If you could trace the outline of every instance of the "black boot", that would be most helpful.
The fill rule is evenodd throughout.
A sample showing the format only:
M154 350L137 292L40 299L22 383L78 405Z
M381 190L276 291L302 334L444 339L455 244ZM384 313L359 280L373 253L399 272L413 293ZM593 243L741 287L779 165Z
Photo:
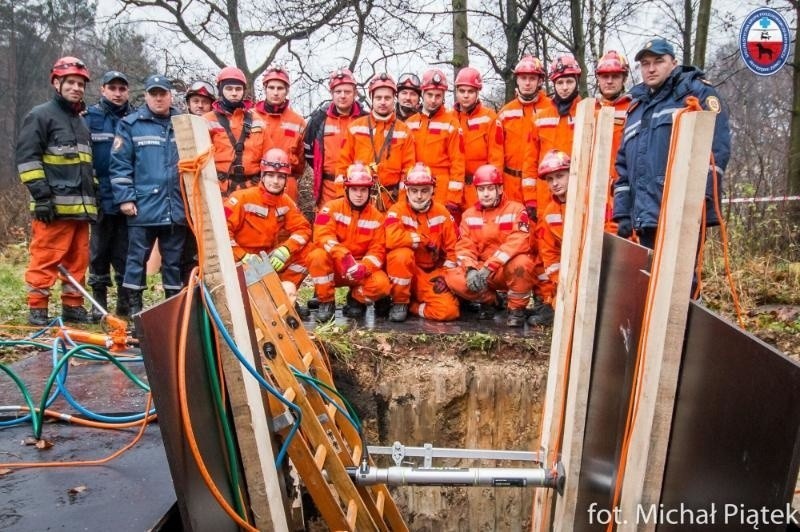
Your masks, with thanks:
M524 309L509 309L506 323L508 327L514 327L512 328L522 327L525 323L525 313Z
M392 301L390 297L385 297L378 300L374 303L375 312L375 316L385 318L389 316L392 305Z
M388 317L389 321L396 322L403 322L407 319L408 309L408 305L404 303L394 303L391 307Z
M117 292L116 315L120 317L129 317L130 315L129 299L130 295L130 290L122 286L118 286Z
M83 306L76 306L62 305L62 321L76 323L90 323L92 320L89 314Z
M358 318L362 317L365 313L366 309L366 305L358 301L350 295L348 291L346 305L343 310L343 315L350 318Z
M141 312L143 308L143 300L142 291L137 290L129 289L129 295L128 302L130 314L132 316Z
M49 322L48 311L47 306L43 308L29 308L29 312L28 319L29 324L36 326L46 326Z
M316 318L317 322L324 323L330 321L334 317L335 311L335 304L334 300L329 302L319 302Z
M309 311L310 310L315 310L319 308L320 303L315 294L307 301L306 305Z
M295 302L295 303L294 307L296 312L301 320L305 320L309 318L310 314L310 313L309 309L304 306L300 305L299 302Z
M107 295L108 297L107 287L103 286L99 286L92 289L93 297L98 304L106 311L108 308ZM90 312L91 320L98 323L102 318L103 314L96 306L92 305Z
M180 293L181 289L165 289L165 299L168 299Z
M495 305L491 303L481 303L478 310L477 315L478 320L490 320L494 319L495 313Z
M527 323L532 326L548 326L552 325L554 318L554 309L548 304L543 303L534 307L534 308L531 314L527 319Z

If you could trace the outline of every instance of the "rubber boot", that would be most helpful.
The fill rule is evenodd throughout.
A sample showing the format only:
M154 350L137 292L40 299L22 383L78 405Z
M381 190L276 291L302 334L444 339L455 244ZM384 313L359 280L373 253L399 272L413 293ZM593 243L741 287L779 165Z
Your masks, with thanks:
M366 310L366 305L360 302L353 298L348 291L346 305L343 310L343 315L350 318L359 318L363 316Z
M330 321L334 317L335 311L335 304L334 300L329 302L320 302L318 307L316 317L316 321L323 323Z
M180 293L181 289L165 289L165 299L168 299Z
M506 325L513 328L522 327L525 323L525 313L524 309L513 309L508 311Z
M408 309L408 305L404 303L396 303L391 306L388 317L389 321L396 322L403 322L407 319Z
M108 305L107 298L108 294L107 287L103 286L98 287L93 287L92 291L94 300L101 305L104 309L108 310ZM92 305L90 312L91 320L98 323L103 317L103 313L99 309Z
M389 316L392 305L392 301L390 297L385 297L378 300L374 303L375 315L378 317L385 318Z
M296 312L301 320L305 320L309 318L310 314L310 311L306 307L301 305L297 302L296 301L294 307Z
M319 308L320 303L315 294L307 301L306 305L309 310L315 310Z
M93 321L89 314L83 306L76 306L62 305L62 318L64 322L79 323L90 323Z
M527 319L527 323L532 326L548 326L552 325L554 318L554 310L549 304L543 304L536 306L531 314Z
M47 306L43 308L29 308L29 312L28 319L29 324L36 326L46 326L49 322L48 311Z
M118 286L117 292L116 315L120 317L130 317L130 305L129 307L130 289L120 286Z
M128 301L130 316L132 316L141 312L143 308L143 300L142 291L129 289L129 296Z
M492 303L481 303L478 310L477 315L479 320L490 320L494 319L495 313L495 305Z

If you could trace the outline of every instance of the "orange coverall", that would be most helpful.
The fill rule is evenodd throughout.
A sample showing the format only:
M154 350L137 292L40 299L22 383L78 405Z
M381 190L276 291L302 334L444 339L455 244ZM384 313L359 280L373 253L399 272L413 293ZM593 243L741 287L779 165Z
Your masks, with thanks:
M427 212L417 212L405 201L400 201L388 210L384 224L386 236L387 270L391 284L391 294L393 303L409 304L409 311L419 317L440 321L449 321L459 318L459 303L454 294L448 289L444 277L447 270L456 266L455 248L457 239L455 222L447 209L441 203L433 202Z
M504 195L508 201L517 201L522 203L535 199L536 182L528 183L527 187L523 187L523 164L528 145L531 141L534 118L537 112L551 104L551 100L541 89L536 98L531 102L522 102L518 97L506 104L498 113L496 133L490 149L490 163L503 172L504 176Z
M236 140L240 138L246 113L251 115L251 123L250 134L244 138L244 146L241 162L246 180L242 183L233 183L230 178L219 181L223 198L234 190L255 186L260 178L260 164L264 151L264 131L265 123L262 117L253 111L253 105L251 101L245 100L243 108L236 109L233 113L229 113L216 101L212 106L213 110L202 116L208 121L210 137L214 148L214 157L217 173L230 176L234 172L231 167L234 157L234 148L225 129L220 121L220 117L224 116L228 120L231 133Z
M406 124L411 131L414 139L417 162L421 162L428 166L436 181L434 201L444 204L448 203L461 207L463 203L463 196L465 169L465 160L463 139L459 125L458 118L453 111L446 110L443 105L430 117L424 112L417 113L406 120Z
M491 303L496 300L496 290L508 290L508 309L523 309L527 306L534 283L534 260L530 253L530 240L527 214L523 205L514 201L508 201L504 196L496 207L489 209L477 206L469 208L463 214L460 229L461 236L456 245L456 252L458 267L448 270L446 274L447 285L460 297L482 303ZM469 268L481 269L485 266L490 270L487 289L480 293L471 292L466 285L466 276Z
M382 189L383 202L387 209L396 202L399 196L399 185L402 177L415 163L415 153L414 142L408 127L404 122L397 120L393 112L387 119L377 118L371 113L353 121L346 133L336 175L346 175L348 166L359 161L371 167L374 163L378 181Z
M324 125L323 142L324 146L323 177L318 205L323 205L333 199L343 197L344 193L342 182L336 182L337 170L348 127L358 118L353 115L339 115L334 112L326 114ZM332 175L334 179L327 177Z
M384 215L369 202L362 210L354 210L346 198L337 198L324 205L315 217L313 240L315 247L308 255L309 271L319 302L333 302L336 286L350 286L352 297L362 303L374 302L390 294L390 283L387 275L382 269L385 257L385 248ZM345 276L342 260L350 254L367 269L367 277L361 281L350 281Z
M597 99L597 111L603 106L610 106L614 107L614 123L609 181L606 212L605 219L605 231L616 235L617 225L612 219L613 215L614 191L614 184L618 176L615 164L616 160L616 156L621 143L628 107L632 99L628 93L622 95L612 102L601 97Z
M303 140L306 123L302 116L297 113L288 105L278 114L269 112L262 101L257 103L255 107L256 112L261 116L265 123L263 153L272 148L281 148L289 155L292 177L287 180L285 193L294 201L298 201L298 180L302 177L305 170L306 162L304 157Z
M560 116L554 102L538 112L535 118L531 142L525 155L523 170L523 182L527 189L525 200L527 202L533 201L537 208L544 208L549 203L552 196L546 181L537 179L538 175L538 167L542 158L550 149L556 149L571 155L574 130L574 121L577 105L581 100L580 95L573 100L568 116Z
M257 254L262 251L269 252L281 246L288 247L291 257L283 270L278 273L282 281L289 281L299 287L308 272L307 267L308 244L312 235L311 225L294 202L286 194L276 195L267 192L262 183L255 187L234 192L225 200L224 207L230 240L235 260L240 260L247 254Z
M540 217L536 230L539 247L539 253L543 262L544 272L555 286L559 281L561 249L563 234L563 225L566 204L551 195L551 200Z
M455 105L454 111L457 113L464 141L465 167L464 190L464 200L462 209L474 206L477 201L477 195L472 182L473 175L477 168L489 163L490 143L496 137L497 119L497 114L491 109L482 105L480 100L470 113L462 112L459 105Z

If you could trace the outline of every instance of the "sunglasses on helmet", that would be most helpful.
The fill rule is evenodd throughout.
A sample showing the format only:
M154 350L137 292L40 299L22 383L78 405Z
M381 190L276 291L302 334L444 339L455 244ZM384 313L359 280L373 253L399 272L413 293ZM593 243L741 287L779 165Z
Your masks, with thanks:
M66 69L75 67L80 68L86 68L86 65L81 61L74 61L76 62L65 63L59 64L54 66L53 69Z
M279 170L283 168L289 168L291 165L288 163L281 162L277 161L262 161L263 165L271 167L277 170Z
M400 76L399 81L399 85L403 85L410 84L414 86L420 86L421 84L420 78L416 75L412 73L405 73Z

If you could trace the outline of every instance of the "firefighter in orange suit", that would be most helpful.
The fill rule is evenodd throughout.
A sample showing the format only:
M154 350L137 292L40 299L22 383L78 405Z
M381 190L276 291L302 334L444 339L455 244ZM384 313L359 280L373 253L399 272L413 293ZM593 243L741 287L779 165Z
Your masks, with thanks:
M577 105L581 99L578 90L578 80L582 70L572 54L566 54L556 58L550 67L550 80L554 83L555 93L550 104L538 112L535 118L532 139L525 157L525 165L523 169L523 178L525 182L532 181L536 183L536 198L525 198L525 203L531 221L537 219L536 208L542 208L549 203L551 195L544 181L537 179L538 167L546 153L555 148L570 155L572 149L575 113Z
M382 213L398 200L401 177L415 164L415 151L413 139L407 125L396 118L394 108L397 89L394 80L387 73L380 73L373 77L369 84L368 89L373 107L370 113L354 121L348 129L340 156L337 174L344 176L350 166L357 162L363 163L377 180L380 192L376 199L376 205Z
M30 259L25 275L30 324L40 326L49 324L48 307L50 291L58 276L57 265L62 264L82 285L89 262L89 222L97 220L96 187L92 163L91 135L80 115L85 109L84 99L85 88L90 79L88 70L82 61L74 57L63 57L56 61L50 73L50 83L54 90L51 100L35 107L25 116L20 129L16 147L16 160L19 177L31 195L32 233L29 249ZM88 322L90 317L83 306L83 296L68 282L62 278L62 317L65 321Z
M264 145L265 150L272 148L281 148L289 155L291 166L291 177L287 180L286 193L293 201L298 202L298 181L303 175L306 164L303 147L303 141L306 123L302 116L293 110L289 105L288 94L290 86L290 79L285 69L279 66L271 66L264 74L262 80L265 95L265 99L256 104L255 109L265 122Z
M311 116L305 133L304 148L306 161L313 168L313 195L317 206L321 206L333 199L343 196L342 182L336 180L336 170L347 129L352 122L367 113L357 101L356 81L351 71L346 68L340 68L331 73L328 86L333 99L329 106L318 108Z
M495 112L481 103L479 96L482 85L482 79L479 71L471 67L466 67L461 69L455 79L456 95L454 110L457 114L464 142L465 162L464 193L463 209L473 206L477 201L477 195L472 180L477 168L489 162L489 156L490 144L497 134L497 116Z
M503 171L504 180L504 194L507 200L523 203L536 199L536 179L523 180L523 161L527 146L531 140L534 119L537 112L550 104L550 98L546 96L543 87L546 74L543 64L538 58L529 55L523 57L514 69L516 80L516 98L506 104L498 114L498 126L490 154L490 163Z
M613 189L617 176L617 172L615 164L616 156L620 146L625 123L627 110L631 102L631 96L625 92L625 84L629 70L629 65L625 56L615 51L611 50L601 57L595 70L600 96L597 107L610 106L614 108L614 123L607 206L605 221L605 231L616 235L618 225L613 220Z
M405 121L414 136L416 159L429 167L436 181L435 194L435 201L444 204L453 216L459 217L464 201L463 197L465 166L464 147L458 119L454 112L446 109L444 105L444 96L448 86L445 75L440 69L429 69L423 74L421 83L422 99L422 110Z
M529 325L551 325L553 320L556 285L559 281L561 246L570 168L570 158L564 151L551 150L544 155L538 169L538 178L547 185L551 193L551 198L542 211L535 232L541 264L546 279L539 283L542 304L535 307L527 321Z
M332 319L335 309L335 286L349 286L348 302L344 312L346 316L356 318L363 315L367 304L375 302L390 295L390 285L388 277L382 269L385 257L384 215L370 202L370 192L373 185L372 174L365 165L359 163L349 166L344 182L345 197L332 200L323 206L315 217L313 238L315 247L308 255L309 271L319 303L316 319L322 323Z
M203 116L208 122L211 139L214 149L214 158L222 196L226 197L233 191L258 185L260 178L260 163L264 150L263 142L264 121L253 109L253 101L244 98L247 84L245 74L237 67L224 67L217 76L217 86L220 98L212 104L212 110Z
M530 240L527 214L522 204L505 198L503 191L503 176L493 165L484 165L476 170L474 182L478 196L478 204L464 211L460 227L460 239L456 245L458 266L446 271L446 283L459 297L481 303L481 318L492 318L490 307L496 300L496 290L508 290L508 307L507 326L520 328L525 322L525 309L529 301L534 282L534 260L530 253Z
M419 162L409 172L404 181L405 199L391 207L387 213L385 222L387 259L387 272L392 285L391 291L392 303L389 314L389 321L404 322L408 312L426 319L445 321L457 319L459 315L459 304L457 298L448 288L444 278L446 270L456 266L455 246L457 238L455 221L444 205L433 200L435 181L429 168Z

